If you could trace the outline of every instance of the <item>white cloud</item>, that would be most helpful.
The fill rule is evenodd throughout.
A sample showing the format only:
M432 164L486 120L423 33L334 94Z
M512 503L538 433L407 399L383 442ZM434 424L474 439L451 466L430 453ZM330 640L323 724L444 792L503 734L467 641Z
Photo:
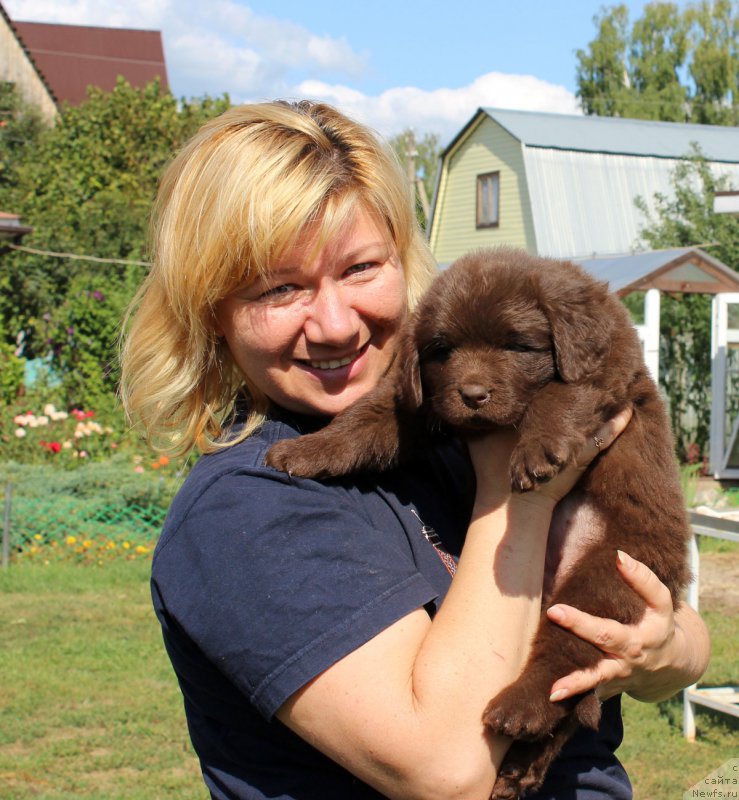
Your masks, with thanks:
M492 72L481 76L467 86L456 88L443 88L427 91L412 87L392 88L375 97L370 97L343 85L331 85L314 80L304 81L296 87L295 94L334 103L351 116L373 126L383 134L390 136L409 126L420 132L432 131L440 134L443 141L449 140L472 116L479 107L510 108L575 114L580 112L576 97L564 87L555 85L531 76Z
M209 5L196 0L84 0L2 0L11 18L62 23L157 29L163 33L169 80L174 93L181 96L219 95L227 91L235 102L282 98L308 97L334 103L348 114L374 127L384 135L392 135L409 126L421 133L436 132L447 142L481 106L578 113L578 101L568 89L530 76L489 72L463 87L425 90L410 86L390 88L373 97L350 86L368 70L367 55L355 52L346 39L317 34L293 22L259 14L234 0L216 0Z

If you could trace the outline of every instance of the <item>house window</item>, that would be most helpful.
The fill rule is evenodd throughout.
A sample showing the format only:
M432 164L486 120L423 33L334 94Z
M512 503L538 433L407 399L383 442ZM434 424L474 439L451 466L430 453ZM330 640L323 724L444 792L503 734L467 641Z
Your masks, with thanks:
M477 176L477 205L476 222L477 228L490 227L496 227L499 223L499 192L500 172L493 172Z

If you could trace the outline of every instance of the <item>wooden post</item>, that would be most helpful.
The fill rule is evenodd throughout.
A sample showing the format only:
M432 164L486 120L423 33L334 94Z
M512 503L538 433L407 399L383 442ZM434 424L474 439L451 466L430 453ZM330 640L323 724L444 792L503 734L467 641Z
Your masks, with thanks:
M10 541L10 522L12 494L12 483L7 482L5 489L4 524L2 542L2 569L8 569L9 563Z

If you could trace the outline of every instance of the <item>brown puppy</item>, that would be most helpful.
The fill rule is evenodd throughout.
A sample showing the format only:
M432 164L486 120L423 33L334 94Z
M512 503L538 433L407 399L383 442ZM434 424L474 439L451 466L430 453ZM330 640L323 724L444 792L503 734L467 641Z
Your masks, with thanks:
M616 548L647 564L669 588L676 604L688 578L685 553L689 532L668 423L660 396L644 365L640 343L624 306L601 284L573 264L530 256L525 252L505 249L475 252L460 259L437 279L405 326L395 363L374 391L340 414L323 431L274 445L266 460L277 468L307 477L327 477L394 467L427 431L444 426L468 435L514 425L521 434L508 466L514 491L531 491L576 459L580 449L604 422L626 407L633 407L633 418L619 438L592 463L569 496L557 506L549 536L560 545L559 566L546 588L545 604L565 603L601 617L634 624L644 613L644 602L621 579L615 567ZM553 704L547 697L554 681L576 669L590 667L604 656L598 649L549 621L543 612L531 655L520 678L491 701L483 718L492 731L516 738L499 773L493 797L507 800L540 786L550 763L579 724L597 729L601 706L593 692Z

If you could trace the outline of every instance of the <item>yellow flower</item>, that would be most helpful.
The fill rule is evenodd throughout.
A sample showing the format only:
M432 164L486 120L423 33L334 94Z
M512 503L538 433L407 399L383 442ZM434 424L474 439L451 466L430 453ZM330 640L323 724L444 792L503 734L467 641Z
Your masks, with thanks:
M107 549L111 550L116 548L116 543L113 541L108 541L106 547L107 545Z
M74 536L68 536L65 541L67 542L65 543L69 545L73 545L77 542L77 538Z
M33 538L38 541L41 541L43 537L39 533L35 534Z
M141 545L140 545L135 548L135 552L138 554L145 554L149 553L149 548L145 546Z
M82 543L82 544L84 548L90 548L92 545L92 541L90 540L84 540Z
M126 549L130 549L131 546L129 542L125 541L122 544L123 548Z

